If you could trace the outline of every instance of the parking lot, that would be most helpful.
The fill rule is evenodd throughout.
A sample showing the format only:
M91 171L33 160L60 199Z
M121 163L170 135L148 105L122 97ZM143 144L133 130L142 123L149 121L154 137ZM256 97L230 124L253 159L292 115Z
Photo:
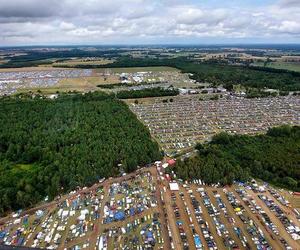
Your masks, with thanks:
M231 187L207 186L199 180L188 182L177 180L173 174L167 176L161 163L157 162L155 166L143 168L134 173L115 178L104 180L90 188L83 188L74 191L50 203L46 203L29 212L24 211L12 214L7 218L1 220L0 229L0 244L34 247L52 249L170 249L300 249L300 227L300 219L288 200L284 199L283 192L267 185L262 185L255 183L237 183Z
M193 147L198 142L208 141L215 134L224 131L231 133L248 134L255 134L265 132L271 127L278 126L283 124L300 125L300 97L285 97L254 99L239 98L235 97L225 98L218 100L209 100L205 101L199 100L199 96L195 95L189 96L180 96L172 98L173 102L163 102L161 98L153 98L147 102L131 103L130 108L137 116L149 129L151 133L157 140L165 151L170 154L174 154Z
M81 70L75 69L65 70L67 69L55 69L57 70L51 69L47 70L46 68L42 70L10 71L4 72L6 71L0 71L0 95L10 95L21 89L51 88L57 85L60 80L68 78L74 79L82 77L88 77L92 75L92 70L88 69Z
M290 213L294 208L290 207L288 201L282 201L283 205L274 199L274 203L281 209L284 220L279 217L275 210L268 210L268 208L263 202L259 202L261 194L272 198L275 191L277 196L282 192L268 186L263 189L265 191L259 191L255 186L250 183L244 184L238 183L230 187L206 186L202 185L201 181L196 180L191 183L175 180L179 188L177 191L171 191L168 187L168 182L172 181L172 177L165 178L163 172L160 168L159 173L166 188L164 194L165 203L173 213L168 213L168 219L178 223L170 223L172 234L171 242L175 249L285 249L300 249L300 241L295 238L300 235L299 220L294 213ZM285 222L293 220L293 231L290 224L282 224L281 220ZM288 233L286 226L290 230Z

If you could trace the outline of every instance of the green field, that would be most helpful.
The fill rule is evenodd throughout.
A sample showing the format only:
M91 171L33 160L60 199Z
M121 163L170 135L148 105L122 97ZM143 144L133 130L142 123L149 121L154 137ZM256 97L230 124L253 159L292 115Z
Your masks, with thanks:
M62 67L67 66L88 65L103 65L111 63L115 62L113 61L115 60L110 60L102 58L100 58L93 60L86 60L83 58L79 58L75 59L65 60L59 62L55 62L51 65L56 66Z
M286 62L271 62L267 64L266 67L278 69L281 69L295 71L300 72L300 61L299 63L295 62L296 63ZM263 67L264 65L264 63L256 63L253 65Z
M157 67L136 67L112 68L107 69L103 68L97 69L94 70L98 73L103 73L108 70L111 72L116 73L127 73L144 72L148 72L150 71L155 72L172 71L179 71L178 69L171 67L164 66L161 66Z

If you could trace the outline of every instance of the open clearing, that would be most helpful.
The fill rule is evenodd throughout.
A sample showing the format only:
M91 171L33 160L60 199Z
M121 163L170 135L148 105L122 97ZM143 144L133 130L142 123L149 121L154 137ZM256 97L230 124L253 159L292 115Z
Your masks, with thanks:
M0 60L0 65L6 63L8 61L6 60Z
M61 90L66 89L73 89L79 91L85 91L94 90L98 89L96 85L106 84L110 84L119 83L119 78L116 76L110 75L112 76L105 77L101 76L97 77L87 77L72 79L69 78L61 80L58 85L57 88Z
M40 92L49 94L53 94L57 92L67 92L72 91L85 92L98 90L100 89L96 86L98 85L105 84L112 84L119 83L119 81L118 77L114 76L109 76L104 78L103 76L98 76L100 77L87 77L73 78L69 78L61 79L58 83L58 84L52 87L48 87L44 88L41 87L37 88L30 88L20 89L18 93L22 93L30 91L35 92L39 90Z
M58 66L62 67L67 66L71 66L88 65L103 65L107 64L112 63L115 61L113 60L106 59L100 58L94 60L82 59L72 59L60 62L56 62L51 65L54 66Z
M288 192L284 192L283 195L284 193L284 197L290 201L293 207L298 208L300 212L300 196L293 195Z

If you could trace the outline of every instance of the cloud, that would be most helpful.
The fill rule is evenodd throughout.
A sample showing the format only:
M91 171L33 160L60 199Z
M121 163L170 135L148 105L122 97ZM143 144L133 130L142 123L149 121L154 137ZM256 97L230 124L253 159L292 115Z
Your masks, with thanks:
M166 9L164 13L165 14L162 18L167 18L171 21L172 20L179 24L194 25L204 24L211 25L216 25L225 20L230 14L228 10L224 9L208 9L201 7L197 7L193 5L179 5L175 6L172 6Z
M300 1L298 0L282 0L279 2L279 6L286 8L292 8L296 7L300 8Z
M277 40L290 41L299 41L300 33L300 5L298 0L279 0L274 4L257 5L253 3L251 7L243 5L243 1L233 7L227 7L222 0L213 0L213 4L189 0L115 0L111 1L103 0L25 0L10 0L8 1L0 1L0 45L4 45L64 43L92 44L115 43L138 43L175 42L179 41L190 42L201 41L201 39L208 39L212 42L216 41L229 40L233 42L237 39L253 40L258 39L272 42ZM235 4L240 1L235 0Z
M37 0L11 0L7 1L1 1L0 6L0 17L3 18L29 18L44 17L48 17L56 15L57 11L59 11L60 7L62 7L61 1L57 0L43 0L42 4L41 5L41 1Z
M275 26L275 29L284 33L289 33L299 35L300 33L300 26L299 22L291 21L285 21L281 22L276 28Z

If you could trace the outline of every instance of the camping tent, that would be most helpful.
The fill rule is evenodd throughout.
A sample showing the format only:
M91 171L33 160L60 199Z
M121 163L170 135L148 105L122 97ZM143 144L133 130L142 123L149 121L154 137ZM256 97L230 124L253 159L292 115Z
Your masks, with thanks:
M125 219L125 213L123 211L119 211L115 213L114 218L116 221L120 221Z

